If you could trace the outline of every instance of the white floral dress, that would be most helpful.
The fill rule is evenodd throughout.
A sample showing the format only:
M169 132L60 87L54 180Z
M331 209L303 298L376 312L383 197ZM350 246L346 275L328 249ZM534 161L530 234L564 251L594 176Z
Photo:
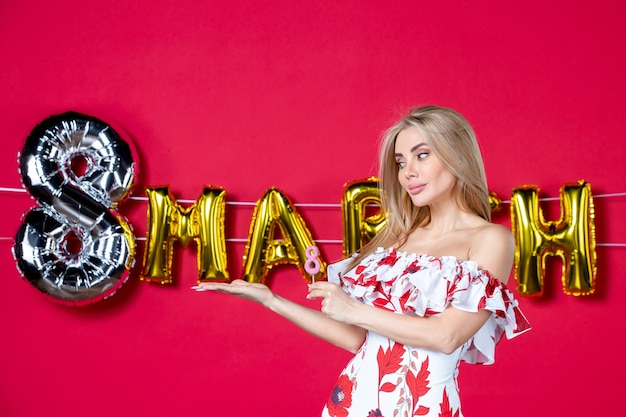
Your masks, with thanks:
M449 306L472 313L486 308L493 313L490 318L473 337L453 353L448 355L437 351L403 345L373 332L368 332L365 342L341 374L322 412L322 417L366 417L443 416L462 417L456 378L460 361L475 364L493 364L496 345L504 333L509 339L531 328L505 284L479 268L474 261L459 261L453 257L438 257L403 253L396 249L380 249L367 257L355 268L345 273L341 272L348 260L328 266L328 280L339 285L353 298L366 304L401 314L420 316L439 315Z

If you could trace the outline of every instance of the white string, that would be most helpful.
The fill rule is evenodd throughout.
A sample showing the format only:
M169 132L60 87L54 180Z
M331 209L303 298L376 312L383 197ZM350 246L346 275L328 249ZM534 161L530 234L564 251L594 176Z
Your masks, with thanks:
M326 208L334 208L341 207L341 204L335 203L297 203L293 206L309 207ZM14 188L0 187L0 192L26 193L26 190L22 188ZM226 204L236 206L254 206L258 203L254 202L243 202L227 201ZM139 201L149 201L148 197L131 196L129 199ZM177 199L176 202L181 203L194 203L198 200L182 199Z
M341 207L341 204L335 203L296 203L295 206L318 207ZM616 193L594 194L592 196L594 199L601 198L622 197L626 197L626 192L620 192ZM0 192L5 192L26 193L27 191L23 188L0 187ZM255 206L257 202L238 202L230 201L225 203L227 204L237 206ZM540 198L539 201L559 201L561 197L546 197L544 198ZM128 199L140 201L149 201L148 197L132 196ZM185 203L194 203L198 200L180 199L175 201ZM501 203L509 204L512 200L501 200Z
M26 192L26 190L22 188L14 188L0 187L0 191L5 192Z
M335 203L296 203L295 206L328 208L341 207L341 204ZM609 193L592 195L593 199L601 198L622 197L626 197L626 192L620 192L616 193ZM0 192L5 192L26 193L25 188L20 188L0 187ZM227 201L226 205L243 206L255 206L257 202L241 202ZM540 198L539 201L559 201L561 197L546 197L544 198ZM149 201L148 197L132 196L131 195L130 200L145 201ZM180 199L175 201L183 203L194 203L198 200ZM510 204L511 200L501 200L501 203Z
M296 203L295 206L302 207L329 208L334 208L341 207L341 204L333 203ZM626 196L626 192L620 192L616 193L608 193L595 195L591 196L595 199L600 198L622 197ZM22 188L0 187L0 192L26 193L26 189ZM626 247L626 243L595 243L599 247ZM256 206L256 202L232 202L226 202L227 205L240 206ZM343 243L343 240L335 239L320 239L315 242L333 244ZM236 243L247 243L249 239L237 238L230 238L225 241ZM128 199L142 201L149 201L148 197L132 196ZM549 198L541 198L540 201L559 201L561 197L551 197ZM181 199L175 201L183 203L189 203L194 204L196 200ZM12 237L0 237L0 241L13 241ZM137 237L136 240L141 241L146 241L145 237ZM510 204L510 200L505 201L501 201L501 203Z
M336 244L343 243L343 240L337 239L319 239L314 241L317 243L321 243ZM239 238L229 238L224 240L228 242L239 243L247 243L249 239ZM0 237L0 241L13 241L14 238L10 237ZM140 241L145 241L148 239L145 237L135 237L135 240ZM623 245L626 246L626 244Z
M342 244L344 240L338 239L319 239L314 241L317 243L328 244ZM596 247L626 247L626 243L596 243ZM225 242L240 243L247 243L249 239L239 238L227 238ZM13 237L0 237L0 241L13 241ZM135 240L140 241L145 241L148 239L145 237L135 237Z
M626 196L626 192L621 192L623 193L611 193L592 195L593 199L600 198L618 197L622 197ZM559 197L548 197L544 198L540 198L539 201L559 201L562 199ZM502 200L501 203L510 204L512 200Z

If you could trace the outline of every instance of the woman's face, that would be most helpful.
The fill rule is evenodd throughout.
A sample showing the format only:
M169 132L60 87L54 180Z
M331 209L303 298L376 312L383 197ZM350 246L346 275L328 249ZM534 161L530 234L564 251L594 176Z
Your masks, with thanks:
M431 150L417 128L410 127L401 131L396 138L395 147L395 160L398 167L398 179L401 186L409 195L413 203L419 207L436 204L453 198L452 191L456 182L454 176L443 165L440 160Z

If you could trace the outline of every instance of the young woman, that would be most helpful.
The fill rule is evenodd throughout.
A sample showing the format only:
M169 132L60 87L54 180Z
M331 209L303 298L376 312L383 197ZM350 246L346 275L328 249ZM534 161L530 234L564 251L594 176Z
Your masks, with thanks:
M255 301L284 317L312 334L356 354L340 375L321 416L462 416L456 378L460 361L479 364L493 364L495 346L505 332L509 339L529 329L529 325L506 286L514 258L514 242L509 229L490 222L489 197L482 160L474 132L466 119L453 109L431 106L415 108L385 133L380 152L380 180L382 208L387 214L387 226L355 255L328 267L328 281L316 282L309 287L308 299L321 299L321 311L313 310L275 295L266 285L236 280L230 283L202 283L199 289L220 291Z

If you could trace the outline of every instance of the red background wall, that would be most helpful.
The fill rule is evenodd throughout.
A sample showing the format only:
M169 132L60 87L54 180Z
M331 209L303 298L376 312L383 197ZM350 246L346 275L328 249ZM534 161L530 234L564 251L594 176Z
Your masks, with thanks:
M299 207L315 240L342 240L340 204L344 183L376 174L375 161L379 133L409 106L430 103L454 107L470 120L482 142L490 189L507 201L514 187L526 184L540 185L543 197L557 197L561 184L585 178L595 194L598 266L597 293L584 298L564 295L556 263L552 266L542 298L520 300L535 329L515 340L501 342L493 367L462 366L460 381L466 416L623 416L618 400L624 391L625 362L619 348L625 275L619 260L624 258L625 227L626 197L601 195L626 192L624 161L626 66L624 55L626 5L622 0L527 2L522 6L489 0L429 2L411 1L278 2L274 1L111 1L0 2L0 93L1 187L21 189L15 158L30 130L47 116L71 110L93 115L127 130L138 151L140 178L133 194L143 197L145 187L168 184L177 198L195 200L205 184L225 187L228 202L255 202L269 187L279 187L295 204L334 203L330 208ZM144 244L140 241L132 277L112 298L77 309L53 303L20 278L11 255L11 240L20 223L20 215L35 204L25 193L1 192L0 261L3 270L0 297L0 416L218 415L317 416L349 354L313 338L256 305L222 295L191 292L197 274L194 248L176 251L174 284L167 286L139 281ZM307 286L294 266L282 266L271 272L270 285L281 295L304 302ZM253 208L229 205L226 214L227 239L246 239ZM147 203L133 199L120 206L140 238L145 237ZM240 274L244 242L228 241L230 276ZM319 243L327 262L341 258L341 243ZM558 217L558 201L543 203L548 216ZM510 225L507 204L494 221Z

